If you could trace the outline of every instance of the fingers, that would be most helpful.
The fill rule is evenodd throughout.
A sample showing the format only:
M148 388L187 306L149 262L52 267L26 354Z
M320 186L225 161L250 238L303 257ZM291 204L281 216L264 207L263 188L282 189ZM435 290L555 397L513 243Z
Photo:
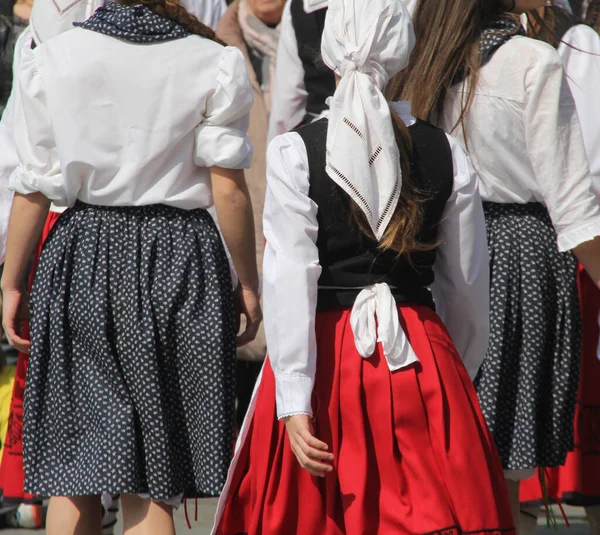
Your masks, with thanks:
M315 437L307 430L302 430L298 432L300 436L308 446L316 450L320 450L320 453L327 452L328 448L327 444L319 440ZM333 461L333 454L324 453L328 457L319 457L323 459L328 458Z
M252 322L251 323L249 319L246 324L246 327L244 331L241 335L237 337L237 346L240 347L249 343L255 339L257 335L260 324L260 322Z
M322 478L333 471L333 467L331 465L323 463L316 459L316 456L324 454L321 451L308 447L305 443L303 448L300 441L292 445L292 449L301 467L309 472L313 476Z
M12 346L20 352L25 354L29 354L30 350L30 341L23 338L18 334L13 324L5 323L4 328L5 333L8 340L11 346Z

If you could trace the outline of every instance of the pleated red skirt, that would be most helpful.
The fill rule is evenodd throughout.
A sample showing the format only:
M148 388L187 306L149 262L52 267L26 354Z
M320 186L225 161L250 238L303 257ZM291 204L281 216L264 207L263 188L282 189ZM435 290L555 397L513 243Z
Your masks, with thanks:
M16 371L11 402L8 427L0 468L0 491L3 495L3 503L32 503L37 501L35 496L23 492L24 480L22 442L23 414L23 404L25 385L29 356L25 354L19 354ZM61 213L49 212L42 234L34 255L29 281L29 289L32 286L38 261L40 257L43 245L51 230ZM24 337L29 337L29 329L26 325L23 332Z
M579 274L579 289L583 323L583 335L581 373L574 425L575 449L567 455L566 463L558 468L545 468L545 474L549 501L562 501L569 504L582 506L600 505L600 387L599 333L600 291L580 265ZM521 486L521 501L525 504L536 504L543 503L543 497L539 474L531 479L523 482Z
M221 535L298 535L483 534L515 533L500 460L480 410L475 390L447 332L437 315L427 307L399 307L402 324L420 361L416 366L391 373L379 347L371 358L363 359L356 350L350 322L350 310L329 311L317 315L318 362L313 398L316 436L327 443L334 456L334 472L323 479L313 477L301 468L291 450L283 422L276 420L275 381L271 366L267 360L241 439L218 510L214 533Z

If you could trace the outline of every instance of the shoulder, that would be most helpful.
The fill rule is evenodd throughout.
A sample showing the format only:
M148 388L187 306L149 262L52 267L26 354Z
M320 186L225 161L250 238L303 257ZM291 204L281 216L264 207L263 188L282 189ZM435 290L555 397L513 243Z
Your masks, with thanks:
M491 63L508 60L511 68L517 72L521 71L525 73L533 69L554 69L562 67L562 61L560 55L556 49L547 43L534 39L522 36L516 36L501 47L498 51L492 58Z
M569 29L565 34L561 46L571 45L570 46L582 49L585 53L588 51L587 46L591 45L595 51L599 48L600 40L600 36L597 31L585 24L577 24Z
M597 62L600 55L600 35L592 28L583 24L578 24L569 29L565 34L558 48L558 52L566 63L572 57L576 57L580 59L585 59L591 62Z

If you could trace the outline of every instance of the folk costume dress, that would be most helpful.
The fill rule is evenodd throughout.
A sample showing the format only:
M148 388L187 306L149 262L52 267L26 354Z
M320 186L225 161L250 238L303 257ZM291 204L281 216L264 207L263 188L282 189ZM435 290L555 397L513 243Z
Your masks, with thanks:
M328 122L324 119L276 139L269 149L268 192L265 213L267 244L265 271L265 319L270 353L244 428L217 516L215 535L268 534L451 533L513 532L500 461L482 416L467 367L474 377L487 346L487 259L482 212L474 173L463 151L436 128L411 118L403 106L415 147L413 170L416 185L428 193L421 239L441 241L438 250L402 258L378 251L376 242L362 238L356 228L349 227L349 201L325 173L324 148ZM335 458L333 473L321 481L311 477L299 465L290 448L282 417L302 412L314 415L315 436L328 443ZM406 337L420 362L392 373L384 353L388 337ZM399 324L394 335L383 334L389 323L377 331L383 341L367 359L356 349L366 342L356 338L353 329L370 331L372 345L376 339L372 306L376 308L380 324L397 313ZM436 307L447 321L452 337L436 312Z
M382 93L389 78L406 67L415 42L412 21L404 3L393 0L331 0L327 12L321 50L324 62L341 78L330 103L330 116L275 139L269 147L264 228L267 242L264 271L265 326L269 356L243 428L226 487L220 501L213 533L217 535L338 534L515 533L499 458L478 406L468 369L475 375L487 347L489 278L483 214L475 174L464 152L439 129L410 117L410 103L393 104L394 114L407 125L412 141L412 155L402 155L396 142L391 109ZM433 246L430 251L404 255L379 247L395 211L410 168L410 181L423 195L423 220L416 240ZM333 471L318 479L302 469L291 448L283 419L300 414L312 416L315 437L327 443L333 458ZM371 234L360 232L351 210L359 209ZM446 319L452 338L439 316Z
M110 3L81 26L37 47L19 77L15 136L21 164L11 176L11 187L23 194L39 191L58 204L69 206L52 230L41 256L31 298L31 355L25 394L24 455L26 491L46 496L133 493L171 502L179 496L217 495L223 487L233 439L235 324L231 277L222 241L207 210L212 204L209 167L245 168L253 153L246 132L252 93L240 52L192 34L144 6L126 7ZM154 69L156 64L172 65L169 69Z
M500 21L484 37L484 59L471 107L465 117L464 129L458 124L468 81L456 85L449 91L439 123L447 132L453 132L468 150L480 179L480 190L486 216L491 272L491 330L489 350L475 382L484 414L493 434L505 469L516 479L531 476L535 467L556 467L564 463L567 454L573 447L573 421L580 374L581 324L577 280L578 263L570 250L600 234L600 207L594 193L580 125L559 54L550 45L521 36L510 21Z
M558 469L544 469L547 496L551 501L560 500L573 505L600 505L600 393L597 387L600 376L600 362L599 339L600 291L580 265L579 272L579 289L583 325L581 365L581 373L574 426L574 450L567 455L566 462ZM592 176L594 191L600 197L600 133L597 126L600 115L600 102L594 88L600 81L600 38L594 29L582 24L577 24L567 30L558 49L563 61L569 85L577 107ZM538 474L525 482L521 487L521 499L523 503L543 503L543 493Z

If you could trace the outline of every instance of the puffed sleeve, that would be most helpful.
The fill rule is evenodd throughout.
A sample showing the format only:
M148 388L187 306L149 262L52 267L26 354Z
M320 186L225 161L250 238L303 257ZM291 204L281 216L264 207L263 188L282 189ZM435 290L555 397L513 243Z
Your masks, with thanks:
M15 106L14 86L0 121L0 265L4 262L6 247L6 242L10 212L13 197L13 193L9 187L9 177L19 164L18 153L14 138ZM32 32L28 26L21 34L16 42L13 63L13 76L16 76L22 56L32 53L31 46Z
M247 134L249 119L249 113L253 103L253 89L248 75L244 57L240 50L234 47L224 47L217 72L215 89L208 99L204 121L196 128L195 163L201 167L216 166L231 169L240 169L249 168L251 163L253 148Z
M437 311L448 330L471 378L474 378L486 355L489 337L489 262L484 213L478 189L477 176L466 153L452 137L448 136L452 150L454 170L454 183L453 192L447 202L440 226L440 245L434 269L435 279L432 289Z
M266 242L263 271L264 300L264 321L268 351L276 382L276 401L278 418L299 414L312 414L311 402L316 366L316 340L315 325L318 285L321 270L316 242L318 233L317 206L309 197L309 181L308 160L304 143L297 133L289 133L274 139L268 148L267 159L267 186L263 225Z
M525 105L524 124L526 131L526 147L534 173L558 236L558 247L561 252L569 250L600 235L600 206L592 190L591 176L577 112L563 69L561 58L555 50L548 46L541 49L527 70L525 82L527 101Z
M24 195L40 192L53 201L61 205L75 203L76 192L69 192L62 173L57 152L40 63L41 59L37 49L30 54L23 54L16 82L15 95L15 112L14 137L20 163L11 175L9 184L11 189Z
M565 35L563 41L558 50L562 58L567 78L576 106L581 126L595 193L600 198L600 100L598 96L600 85L600 37L597 32L588 26L580 24L573 27Z

